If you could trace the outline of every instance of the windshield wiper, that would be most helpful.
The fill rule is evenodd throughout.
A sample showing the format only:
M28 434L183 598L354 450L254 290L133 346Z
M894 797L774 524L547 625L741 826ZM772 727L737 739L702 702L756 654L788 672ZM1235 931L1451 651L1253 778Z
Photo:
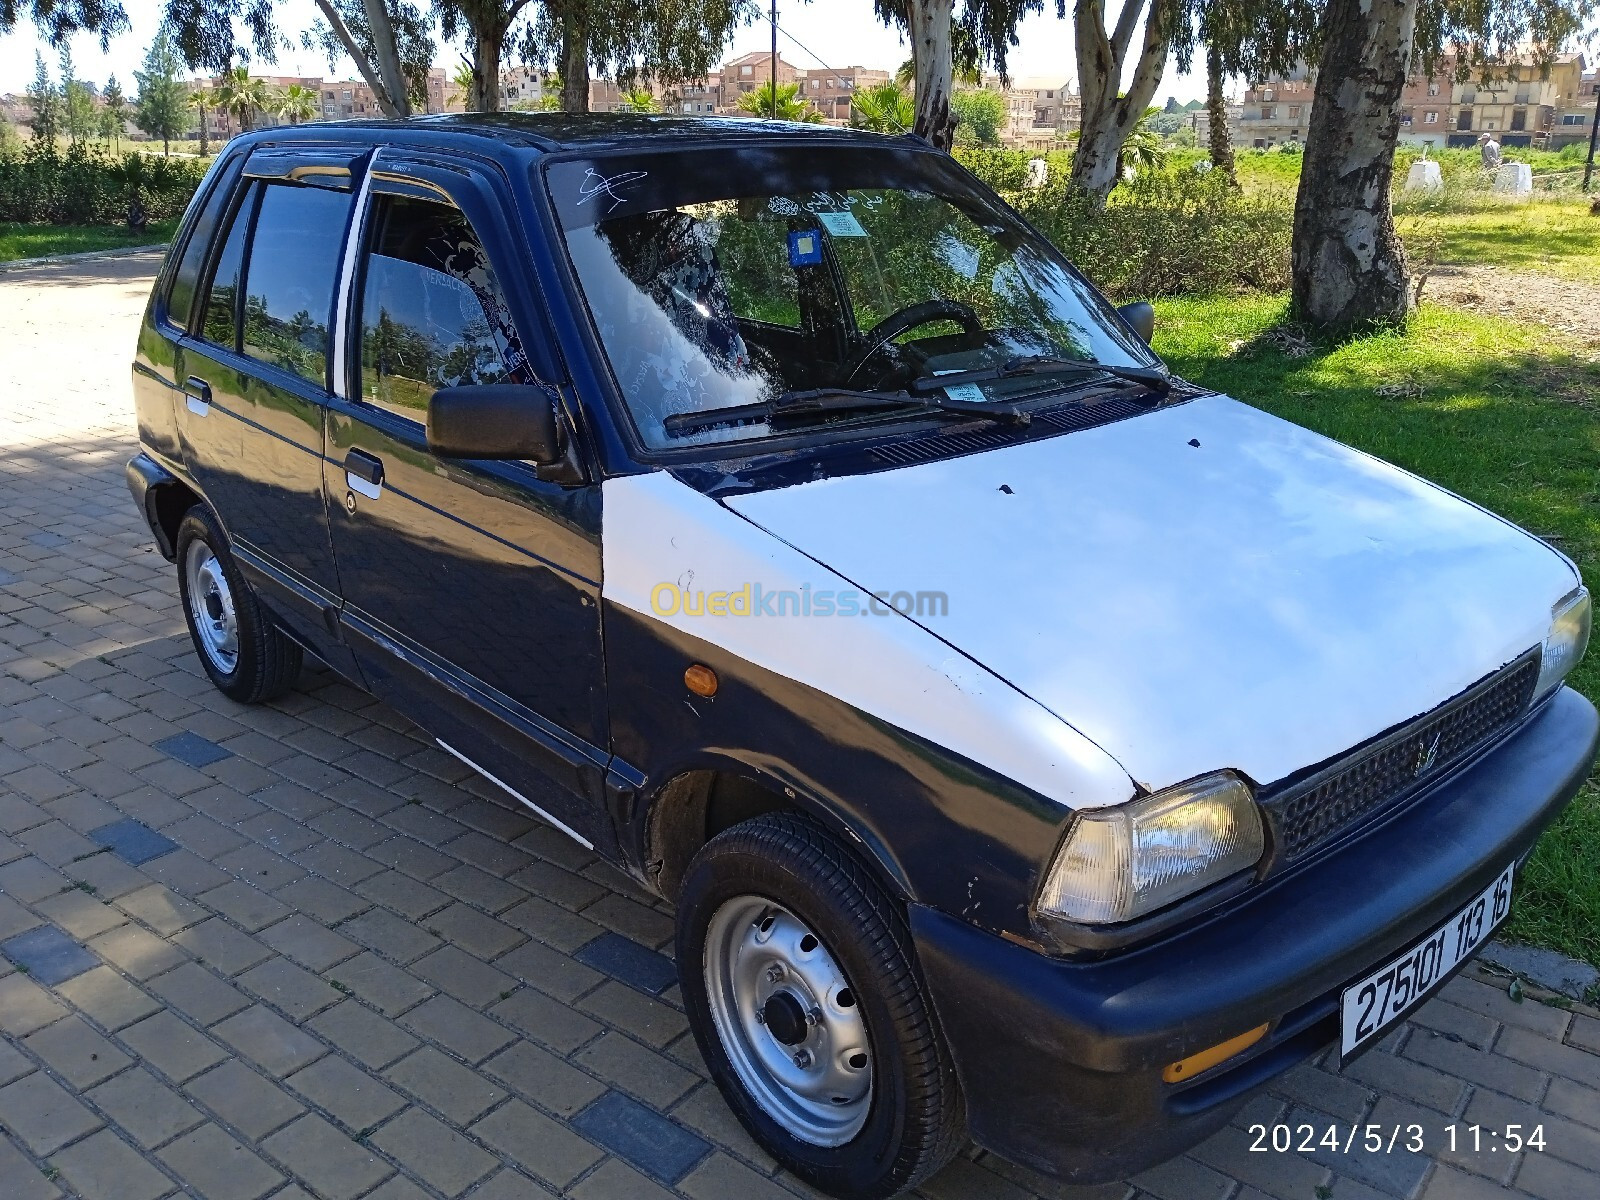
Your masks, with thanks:
M799 424L841 413L881 411L906 408L980 418L993 422L1027 427L1031 420L1031 415L1012 406L925 395L914 396L906 392L867 391L841 388L822 388L787 392L770 402L672 414L664 419L663 426L668 435L681 436L707 428L739 421L765 419L774 426Z
M997 366L920 378L911 384L909 390L914 394L930 394L952 386L990 381L1053 371L1069 371L1107 375L1113 378L1139 384L1162 396L1169 394L1174 384L1170 373L1163 368L1101 363L1097 361L1069 359L1046 355L1016 356Z

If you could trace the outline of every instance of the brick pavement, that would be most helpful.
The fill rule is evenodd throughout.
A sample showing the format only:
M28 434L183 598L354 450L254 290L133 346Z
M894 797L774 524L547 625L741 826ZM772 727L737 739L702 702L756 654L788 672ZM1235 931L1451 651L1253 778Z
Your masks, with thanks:
M121 476L132 442L127 360L154 261L146 257L20 270L0 277L0 447L0 1115L0 1196L7 1200L151 1200L180 1193L215 1200L526 1196L748 1198L806 1195L744 1136L705 1077L672 980L669 912L578 847L514 809L398 715L324 671L308 667L294 692L271 707L243 708L214 693L197 667L179 612L173 575L133 513ZM1117 1186L1070 1189L972 1152L923 1187L926 1197L1355 1200L1372 1195L1479 1198L1517 1192L1550 1200L1600 1194L1600 1014L1512 1001L1499 986L1465 976L1350 1070L1302 1066L1196 1152ZM1349 1126L1352 1122L1424 1126L1428 1153L1251 1153L1251 1122ZM1448 1152L1444 1125L1544 1125L1544 1152Z

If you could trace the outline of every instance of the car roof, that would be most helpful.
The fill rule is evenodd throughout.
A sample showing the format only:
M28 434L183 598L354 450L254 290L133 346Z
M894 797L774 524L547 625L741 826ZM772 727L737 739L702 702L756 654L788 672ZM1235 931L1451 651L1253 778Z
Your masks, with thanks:
M818 144L895 145L927 148L927 142L913 136L888 136L850 128L754 118L702 117L654 114L531 112L432 114L401 121L361 119L280 126L243 136L250 142L335 141L431 141L441 145L440 134L450 140L479 140L547 153L570 149L657 148L702 143L728 144L795 139Z

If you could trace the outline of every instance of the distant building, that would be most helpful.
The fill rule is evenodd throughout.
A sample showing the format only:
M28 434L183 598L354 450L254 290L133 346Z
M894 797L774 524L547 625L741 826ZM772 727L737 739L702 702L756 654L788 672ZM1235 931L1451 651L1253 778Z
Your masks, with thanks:
M724 64L722 68L723 90L720 109L736 113L741 95L758 90L773 80L773 57L769 51L758 51L742 55ZM788 62L779 54L776 59L776 81L779 86L800 82L801 71Z
M1600 69L1582 76L1575 95L1565 102L1556 110L1550 143L1552 149L1577 142L1587 143L1591 136L1592 124L1595 118L1597 97L1600 92Z
M870 69L859 65L836 69L820 68L801 71L801 94L830 124L849 125L851 118L853 95L858 91L871 88L888 81L892 74L886 70Z
M1006 105L1006 119L1000 134L1002 143L1013 148L1050 149L1060 139L1077 130L1081 123L1081 97L1071 90L1071 80L1060 77L1029 77L1002 79L998 74L990 74L983 77L982 88L1000 93Z
M1309 126L1316 72L1302 66L1286 76L1253 81L1247 86L1240 109L1235 145L1244 148L1266 149L1288 142L1304 144Z
M663 105L665 111L681 115L704 116L715 115L723 105L724 84L723 74L720 69L697 79L686 80L668 89L665 95Z
M1581 54L1558 55L1544 67L1529 58L1497 68L1495 81L1484 83L1472 78L1455 85L1451 108L1452 117L1447 144L1454 146L1475 144L1479 133L1489 132L1504 146L1536 146L1553 148L1588 137L1587 119L1569 125L1557 123L1558 114L1578 116L1585 63Z
M1593 115L1595 77L1584 73L1583 55L1566 53L1542 65L1530 57L1493 68L1497 78L1487 84L1474 77L1455 81L1455 61L1447 56L1434 66L1433 75L1416 74L1407 79L1399 104L1399 143L1435 147L1475 145L1479 134L1489 132L1503 145L1557 149L1572 142L1587 140ZM1303 67L1288 76L1253 81L1246 91L1237 130L1236 145L1265 149L1286 142L1304 142L1308 132L1316 72ZM1204 135L1197 123L1197 138Z

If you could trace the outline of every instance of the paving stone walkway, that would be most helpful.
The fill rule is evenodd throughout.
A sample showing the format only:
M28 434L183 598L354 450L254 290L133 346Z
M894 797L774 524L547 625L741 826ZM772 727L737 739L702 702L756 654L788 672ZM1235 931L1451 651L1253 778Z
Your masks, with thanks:
M181 1194L215 1200L548 1196L757 1200L808 1194L746 1139L707 1080L683 1018L670 952L670 912L570 842L516 810L398 715L323 670L307 669L294 692L271 707L243 708L220 697L199 672L179 613L174 576L132 510L121 473L134 441L127 361L156 260L148 256L13 271L0 280L0 809L0 1199L151 1200ZM1068 1189L973 1151L922 1188L926 1197L1218 1200L1503 1196L1502 1183L1545 1200L1600 1196L1600 1018L1510 997L1488 981L1464 977L1347 1072L1307 1064L1195 1152L1119 1186ZM1469 1126L1543 1128L1544 1151L1472 1150ZM1252 1152L1251 1124L1312 1126L1313 1148ZM1341 1141L1354 1123L1363 1129L1349 1154L1321 1144L1331 1126ZM1387 1152L1360 1149L1371 1123Z

